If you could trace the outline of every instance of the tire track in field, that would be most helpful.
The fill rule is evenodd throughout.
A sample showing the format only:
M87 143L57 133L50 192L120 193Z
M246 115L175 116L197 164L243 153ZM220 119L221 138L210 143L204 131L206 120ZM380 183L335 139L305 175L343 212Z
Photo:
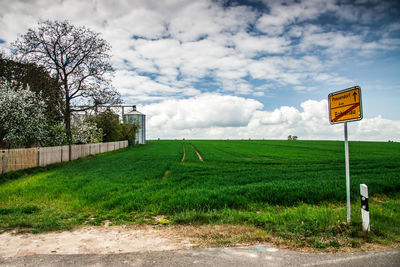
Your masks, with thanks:
M196 149L192 143L191 145L192 147L196 153L200 161L203 162L203 159L201 155Z
M181 162L184 162L186 155L186 150L184 142L182 145L183 147L183 158L182 156Z
M184 162L185 161L186 153L186 147L184 143L182 143L183 151L183 156L181 160L181 162ZM168 175L170 172L170 170L171 169L167 168L164 173L162 177L162 179L165 179Z
M162 179L165 179L169 173L171 171L168 169L166 169L163 175Z

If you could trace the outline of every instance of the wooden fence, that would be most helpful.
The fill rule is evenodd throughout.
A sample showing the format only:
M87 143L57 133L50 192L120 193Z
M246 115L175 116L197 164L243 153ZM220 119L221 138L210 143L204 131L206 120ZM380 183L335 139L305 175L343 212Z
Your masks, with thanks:
M0 162L0 174L12 171L41 166L62 162L69 161L69 145L64 146L48 147L28 148L20 149L0 150L1 161ZM72 155L71 156L71 160L79 158L124 148L128 146L128 141L121 141L117 142L99 143L94 144L74 145L71 146Z

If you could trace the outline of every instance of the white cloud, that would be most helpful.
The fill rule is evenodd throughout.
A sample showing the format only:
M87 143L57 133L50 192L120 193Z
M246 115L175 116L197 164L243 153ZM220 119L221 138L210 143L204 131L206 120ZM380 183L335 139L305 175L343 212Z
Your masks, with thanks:
M154 104L143 106L143 110L148 116L148 123L149 131L152 129L156 130L161 134L166 131L169 134L174 131L189 130L196 128L202 129L216 127L239 127L246 126L249 122L252 115L256 110L264 107L261 103L252 99L247 99L239 97L216 94L205 94L186 99L173 99Z
M342 32L318 32L314 30L304 32L304 36L300 48L304 51L308 51L314 49L317 47L324 48L326 53L334 54L341 53L345 51L358 49L362 49L364 41L362 36L353 34L346 34Z
M326 83L327 84L333 85L337 85L354 84L354 81L343 77L341 77L335 73L311 73L313 74L309 74L312 76L313 80Z
M331 125L328 118L328 107L327 100L316 101L308 100L301 103L301 110L294 107L283 106L273 111L262 110L263 105L257 101L251 99L213 94L206 94L192 98L179 100L167 100L160 103L143 106L142 110L147 116L148 126L147 131L149 138L181 138L224 139L228 138L233 139L286 139L288 135L295 135L304 140L310 139L343 140L343 124ZM400 130L400 121L388 120L378 117L370 119L364 119L358 122L349 123L349 140L367 140L384 141L391 140L400 141L398 134Z
M314 19L326 12L336 10L337 6L334 5L334 1L328 1L311 0L299 2L289 1L289 3L282 1L265 1L270 11L269 13L263 14L260 18L257 23L257 28L262 31L268 34L273 35L279 35L283 33L286 26L292 23L297 22L302 22L308 20Z
M139 36L149 38L159 38L163 36L166 32L166 31L162 17L158 12L144 8L129 7L129 8L124 15L111 19L107 19L108 25L107 25L110 30L115 29L115 28L129 33L131 37L134 36Z
M281 84L287 85L288 84L292 85L296 85L300 84L308 79L313 78L316 72L317 74L324 69L323 63L317 58L313 56L306 56L295 58L287 56L270 56L270 57L261 59L257 61L251 61L247 68L251 76L258 79L265 79L275 81Z
M113 48L113 63L118 72L119 80L123 79L122 74L132 74L132 70L141 75L153 74L152 88L148 89L150 95L156 90L161 97L163 87L167 96L174 90L169 87L192 87L192 83L207 77L213 78L223 91L238 95L255 93L254 85L247 81L246 77L270 81L282 85L294 85L299 89L305 81L344 83L350 79L329 73L327 61L332 61L341 50L358 49L361 53L399 46L397 39L386 38L378 42L364 42L362 35L342 32L325 32L323 28L306 23L329 11L339 13L339 8L331 1L312 1L294 2L264 1L271 11L264 14L245 6L223 8L217 2L180 0L172 1L139 0L133 1L97 1L93 2L70 0L57 3L49 1L24 2L18 0L12 5L3 4L4 10L0 19L4 26L0 30L0 37L10 42L19 34L26 32L28 27L36 24L36 19L68 19L75 24L84 25L102 33L103 37L110 42ZM332 58L323 61L316 56L296 54L298 52L310 52L316 49L331 53ZM251 25L255 25L259 30L265 31L267 35L250 34L248 30ZM121 91L138 90L137 85L130 87L125 84ZM290 39L293 35L301 39L298 44L293 44ZM302 27L298 22L306 22ZM149 98L143 95L140 100ZM393 23L391 28L397 29ZM132 81L127 75L126 80ZM256 58L265 55L269 57ZM130 95L138 94L133 91Z
M158 81L152 79L147 76L141 75L134 71L120 70L115 73L113 80L113 84L119 91L122 95L126 103L130 103L151 102L163 100L173 97L180 98L178 97L194 96L200 94L199 90L189 86L172 86L165 82L165 83Z
M261 53L276 54L281 54L289 50L289 42L285 38L279 37L256 36L252 36L247 33L242 32L237 34L233 37L233 41L235 45L237 50L247 56L250 57L256 56Z
M400 141L399 132L400 134L400 121L397 121L385 119L378 115L377 117L369 119L364 119L357 123L357 127L355 127L354 139L358 140L385 141L391 140Z
M176 17L172 18L169 24L169 31L173 38L186 42L191 41L195 41L205 36L211 35L219 33L221 29L221 25L215 23L214 18L218 13L218 7L210 4L205 1L194 1L189 5L180 9Z
M295 124L299 121L301 120L301 115L299 111L293 107L284 106L278 109L277 109L272 112L264 112L262 113L263 117L259 121L261 125L272 125L287 124L291 125Z

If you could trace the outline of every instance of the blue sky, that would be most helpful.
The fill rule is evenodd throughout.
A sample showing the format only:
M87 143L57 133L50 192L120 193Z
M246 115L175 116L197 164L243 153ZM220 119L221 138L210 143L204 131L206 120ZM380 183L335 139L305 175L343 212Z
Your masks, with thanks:
M148 138L251 138L284 139L290 134L297 135L302 139L343 139L342 125L331 126L328 121L327 98L329 93L357 85L362 87L364 120L350 124L350 140L400 140L400 1L336 1L332 0L286 1L232 1L190 0L82 1L13 1L2 0L0 4L0 46L7 51L19 35L26 33L27 29L36 27L39 20L67 20L76 25L84 25L97 32L112 45L112 63L116 71L113 83L127 104L137 104L142 112L147 114Z

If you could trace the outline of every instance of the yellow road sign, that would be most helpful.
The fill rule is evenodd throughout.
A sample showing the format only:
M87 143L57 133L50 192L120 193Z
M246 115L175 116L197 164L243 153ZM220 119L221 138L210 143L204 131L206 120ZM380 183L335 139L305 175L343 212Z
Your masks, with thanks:
M328 98L329 106L329 119L331 124L341 123L343 122L361 120L363 116L362 112L361 89L358 85L347 89L329 94Z

